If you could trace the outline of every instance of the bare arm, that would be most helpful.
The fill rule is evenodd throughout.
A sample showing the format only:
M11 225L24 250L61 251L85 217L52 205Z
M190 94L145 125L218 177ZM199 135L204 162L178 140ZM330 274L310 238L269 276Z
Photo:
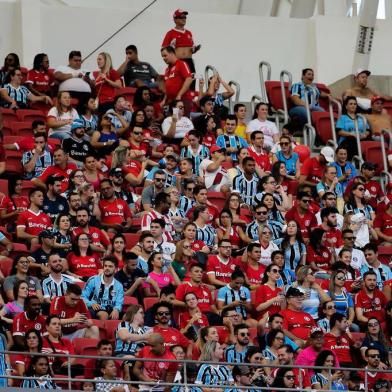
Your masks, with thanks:
M210 284L216 286L221 287L226 286L226 283L217 279L215 275L215 272L210 272L208 273L207 274L208 280Z
M193 78L191 77L187 77L189 78L186 78L180 90L177 95L176 99L179 100L181 100L183 94L187 91L188 91L193 81Z

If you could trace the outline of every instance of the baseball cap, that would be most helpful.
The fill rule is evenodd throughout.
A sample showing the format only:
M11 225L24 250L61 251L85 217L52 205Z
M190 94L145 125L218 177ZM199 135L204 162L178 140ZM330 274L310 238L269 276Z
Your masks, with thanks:
M322 332L321 328L317 327L313 327L311 330L310 337L314 338L315 337L319 335L324 335L323 330Z
M115 176L122 175L122 169L118 167L116 168L112 168L109 173L110 176Z
M330 163L334 162L334 150L330 147L326 146L321 149L320 154L323 155L327 162Z
M225 151L225 149L219 146L215 145L213 145L212 147L211 145L210 152L211 154L218 151L223 151L221 152Z
M366 73L368 77L371 73L369 70L361 68L360 68L355 72L354 76L357 77L362 73Z
M378 165L372 162L364 162L361 167L361 169L368 170L375 170L377 166Z
M74 120L74 121L71 126L71 131L73 131L77 129L82 128L84 129L84 125L82 121L78 119Z
M177 154L173 153L170 153L166 155L166 158L173 158L177 163L179 160L179 156Z
M174 11L173 16L174 18L179 17L184 15L188 15L188 12L182 9L178 9Z
M213 102L214 104L215 100L215 99L209 95L206 95L204 96L200 99L199 104L200 106L204 106L207 102Z
M44 230L39 233L39 238L54 238L54 233L49 230Z
M383 102L385 101L383 97L382 99L382 97L377 95L378 96L372 96L371 100L371 104L373 104L377 101L381 100Z
M289 288L286 293L286 298L293 297L297 297L304 296L304 293L297 288L293 287L289 287Z

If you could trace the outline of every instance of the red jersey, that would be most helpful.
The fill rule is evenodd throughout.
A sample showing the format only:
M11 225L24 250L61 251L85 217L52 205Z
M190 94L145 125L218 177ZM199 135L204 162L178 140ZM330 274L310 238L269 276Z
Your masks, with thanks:
M259 167L265 171L269 171L270 172L272 167L270 161L269 154L263 151L260 153L256 152L253 146L249 146L248 149L249 156L253 157L256 163Z
M25 232L31 235L38 236L40 232L49 228L52 227L52 223L50 217L41 211L37 213L29 209L22 212L18 217L16 223L16 227L25 227Z
M352 360L350 350L350 346L353 343L349 337L345 332L341 337L337 337L331 333L326 333L324 336L324 348L331 351L335 353L340 363L340 364L344 364L352 363Z
M128 205L125 201L121 199L116 198L112 201L101 199L99 202L99 208L101 212L101 223L105 224L114 225L121 225L122 223L127 221L127 219L132 217L132 215Z
M142 359L143 369L143 375L153 380L165 380L168 373L176 373L178 367L177 363L173 362L169 362L166 360L175 360L175 357L167 347L163 355L157 355L152 352L150 346L144 346L138 353L136 357ZM146 357L148 359L161 359L161 361L145 361Z
M22 312L16 316L13 320L12 328L12 332L13 336L24 336L26 332L30 330L30 329L34 329L42 334L46 331L45 323L45 319L42 315L38 315L36 319L33 320L28 318L26 312Z
M4 194L0 192L0 212L3 211L6 213L9 213L15 211L16 209L14 204L10 198ZM6 223L10 221L10 219L6 219L1 221L4 223Z
M185 328L191 319L193 317L188 313L190 312L184 312L179 314L178 321L178 325L179 329L181 329ZM193 325L194 325L197 331L201 328L205 327L209 325L207 317L203 314L202 313L201 318L200 318L195 321Z
M176 329L171 327L164 328L157 325L153 327L153 332L161 334L164 338L165 346L170 347L177 345L180 345L186 351L187 347L189 346L190 342L183 334Z
M365 377L366 377L367 378L368 388L369 391L373 390L376 383L379 379L389 380L390 383L392 381L392 377L390 373L383 373L378 369L374 369L374 371L365 367L367 375L366 376L365 375L365 371L358 371L359 375L363 381L364 383L365 381Z
M326 166L320 164L318 157L308 157L303 163L301 169L301 175L302 175L306 176L306 180L315 184L316 184L321 181Z
M98 274L99 272L98 270L102 268L99 258L97 254L88 255L84 256L77 256L72 252L67 255L67 259L69 264L70 271L74 273L79 276L84 277L84 278L93 276Z
M40 71L32 69L28 71L27 77L26 84L31 84L32 87L37 91L44 94L49 94L51 89L49 88L54 85L54 80L53 71L50 70L46 71Z
M196 240L191 243L191 249L196 252L201 250L205 245L206 247L206 245L203 241L199 240Z
M194 45L192 34L189 30L183 29L185 30L180 30L173 28L167 32L162 43L162 47L164 47L171 46L175 48L184 47L193 47Z
M29 206L29 200L27 196L24 196L14 195L12 196L11 197L12 201L15 208L20 208L24 210L27 210ZM8 209L7 211L8 213L13 211L15 209Z
M183 61L178 59L173 65L168 65L165 71L164 77L165 81L166 93L168 100L173 100L176 98L186 79L192 77L192 73L187 64ZM184 93L182 97L183 99L190 98L191 95L189 90Z
M323 246L322 246L316 254L315 250L309 244L307 247L307 251L306 258L307 264L314 262L318 268L322 270L327 271L329 270L331 265L332 255L328 248Z
M264 284L256 289L255 296L255 302L254 304L255 308L260 304L268 301L273 298L277 297L282 291L282 289L277 287L273 291L268 285ZM273 304L259 313L259 320L268 311L270 315L281 312L281 302L274 302Z
M302 217L299 213L297 208L296 207L292 207L291 209L286 212L285 218L286 222L293 220L297 222L301 230L301 231L303 238L309 238L310 231L314 228L317 227L317 220L313 212L307 211Z
M256 269L252 267L248 262L246 265L245 263L245 272L248 279L250 285L260 285L265 272L266 266L260 263L257 263L257 267Z
M43 340L42 353L45 354L55 353L58 354L67 354L74 355L75 353L73 345L70 340L63 338L61 338L59 342L50 341L50 343L49 344L48 337L44 337ZM48 356L49 363L52 364L55 360L55 358L59 358L60 359L64 362L68 360L67 356L62 357L52 357Z
M76 165L72 163L68 163L65 169L63 169L56 165L50 166L48 167L44 170L39 178L41 182L46 183L47 178L52 175L52 176L59 177L64 177L61 183L61 193L63 193L68 189L69 177L72 172L73 171L77 169Z
M385 321L385 307L387 303L387 300L384 294L380 290L376 288L374 292L373 298L368 296L364 289L357 293L355 297L355 307L362 308L363 315L367 318L371 318L373 317L379 320L381 323Z
M101 230L98 228L91 226L90 225L87 233L86 233L91 239L93 245L106 247L110 245L110 241L106 234ZM74 238L75 237L85 232L83 228L81 227L77 227L73 230L72 234Z
M336 228L331 228L327 231L325 231L327 246L335 248L340 248L344 245L343 244L342 234L340 230ZM321 224L319 227L325 230Z
M230 283L231 279L231 275L234 271L236 266L241 267L240 263L237 259L229 258L227 262L223 262L218 255L210 255L208 258L206 270L208 274L215 274L215 278L226 283Z
M204 284L197 285L199 286L192 285L192 283L188 281L179 285L176 290L176 299L180 301L185 302L185 295L189 293L194 293L198 300L198 305L201 312L211 312L211 307L214 303L209 287Z
M129 142L130 146L128 147L132 150L142 151L144 152L146 157L152 156L151 155L151 149L149 144L144 142L141 142L139 146L133 144ZM124 138L124 139L128 139L130 135L126 135Z
M131 174L137 177L139 174L142 168L141 162L136 160L130 160L130 162L125 166L123 166L122 171L123 169L123 173L124 179L127 174Z
M378 202L378 200L385 196L384 192L383 191L379 182L373 180L369 180L364 186L366 190L370 193L370 199L366 202L375 210L376 210ZM344 194L345 198L350 196L353 185L353 180L351 180L348 184L345 190Z
M93 74L96 84L96 90L98 94L99 103L104 103L113 102L115 97L116 88L112 86L98 75L102 72L98 71L94 71ZM121 80L121 75L114 69L110 69L108 75L106 75L108 79L114 82L120 80Z
M215 222L215 220L217 217L218 219L219 213L218 209L215 206L211 205L207 205L208 212L209 214L209 218L207 222L206 223L214 226ZM188 212L187 211L186 217L193 220L193 213L196 206L195 204Z
M74 308L66 304L64 295L60 297L56 297L51 301L50 310L49 314L55 314L60 316L60 318L65 319L73 318L76 312L84 314L89 318L90 314L83 300L79 299L77 304ZM67 324L62 324L62 332L65 334L70 334L74 332L79 329L85 328L85 324L72 323Z
M209 132L205 134L202 139L202 144L209 148L216 144L216 139L214 134Z
M392 236L392 215L388 214L387 212L383 212L376 215L376 217L374 221L374 228L378 228L383 234L388 236Z
M311 315L305 312L301 311L297 311L286 309L279 312L284 318L283 325L283 329L287 330L293 334L297 337L301 339L306 340L309 338L312 328L316 326L315 322Z

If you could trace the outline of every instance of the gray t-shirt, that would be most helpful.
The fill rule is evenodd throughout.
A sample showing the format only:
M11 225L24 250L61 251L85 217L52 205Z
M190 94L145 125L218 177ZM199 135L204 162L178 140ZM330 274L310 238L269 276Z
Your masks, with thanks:
M25 279L28 284L29 291L29 295L31 295L37 291L37 290L41 290L42 292L42 287L40 282L36 277L28 276ZM14 284L20 279L15 275L11 275L6 278L4 282L4 291L13 290Z
M155 192L154 185L152 184L143 189L141 197L142 197L142 204L149 204L152 206L154 206L155 202L155 198L156 194Z

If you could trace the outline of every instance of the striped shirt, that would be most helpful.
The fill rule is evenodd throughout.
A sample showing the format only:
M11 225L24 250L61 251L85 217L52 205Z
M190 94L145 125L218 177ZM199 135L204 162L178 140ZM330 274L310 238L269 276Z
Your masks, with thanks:
M167 241L171 241L172 240L172 236L174 232L174 226L169 216L163 215L155 210L151 209L148 213L144 214L141 221L141 231L149 231L152 220L157 219L162 219L164 220L166 225L165 226L164 232Z
M325 334L326 333L330 332L330 321L326 318L324 318L317 321L318 328L319 326Z
M241 301L242 298L245 298L246 303L251 304L251 295L249 289L243 286L241 286L239 290L234 290L229 284L220 288L218 291L217 297L217 301L222 301L224 305L229 305L233 302L237 301ZM235 308L236 312L242 315L246 320L247 314L245 307L240 305Z
M203 145L200 145L196 153L194 153L190 146L186 147L183 147L181 151L181 157L191 158L193 162L193 171L198 177L200 174L200 165L202 160L204 159L208 159L210 157L210 153L209 148Z
M122 329L126 329L128 333L133 334L141 335L145 334L150 331L151 328L146 326L135 329L133 327L130 323L126 321L122 321L118 326L115 333L116 340L115 343L115 351L116 355L131 355L135 356L137 353L145 344L144 342L134 342L124 341L119 338L119 331Z
M118 129L123 127L122 123L121 122L118 118L117 116L113 115L113 109L111 109L107 112L105 112L111 116L111 122L114 127L114 128ZM128 124L131 122L132 116L132 112L128 111L124 111L124 112L120 114L125 120Z
M3 351L7 350L7 342L5 336L2 334L0 334L0 372L1 376L6 374L6 369L8 368L5 355ZM0 378L0 387L7 387L7 379L5 378Z
M278 358L277 357L271 350L270 347L267 346L262 352L262 356L270 361L274 361Z
M184 211L185 214L193 207L196 205L196 201L193 199L189 199L188 197L181 195L183 196L180 196L178 207L180 210Z
M74 283L74 279L71 277L67 275L61 274L61 278L60 282L56 282L50 274L46 279L43 280L42 285L43 292L44 298L48 298L53 299L54 297L58 297L63 296L65 295L68 284L70 284Z
M87 119L85 116L81 115L79 116L79 120L82 122L83 126L86 130L88 132L91 130L97 130L98 128L98 116L94 114L90 119Z
M245 361L245 357L247 353L249 347L247 345L242 352L237 351L235 345L231 345L226 348L225 353L225 360L226 362L235 363L244 363Z
M28 97L31 93L25 86L21 86L17 88L15 88L10 84L6 84L4 87L7 91L8 94L11 99L15 100L20 108L27 108L28 106ZM7 106L10 106L12 104L7 103Z
M221 365L216 366L208 364L202 364L199 369L195 382L197 384L209 386L217 385L221 386L228 385L233 382L234 382L233 377L231 371L227 366Z
M283 249L282 248L283 237L274 241L284 253L285 269L288 269L294 272L301 260L302 255L306 255L306 247L304 243L296 241L293 245L290 245Z
M250 181L242 174L235 176L233 183L233 190L238 190L244 203L250 206L256 193L259 180L259 178L254 174Z
M39 177L42 173L47 167L52 166L53 162L51 154L46 150L43 151L43 152L36 161L35 166L32 172L24 172L24 178L26 179L30 179L34 178ZM23 166L24 166L30 162L34 155L34 150L30 150L23 153L21 161Z
M206 245L210 247L214 246L215 242L216 234L216 230L210 225L206 224L204 227L200 227L196 225L197 229L196 230L196 235L195 239L198 240L203 241Z
M271 211L269 214L267 222L269 228L271 229L272 233L272 240L278 239L282 237L283 229L285 225L285 221L280 211L276 210L277 211Z
M264 192L264 191L254 195L253 204L255 206L262 203L261 202L261 201L263 197L267 192ZM282 204L282 198L279 194L275 193L274 192L273 196L276 204L279 206Z
M229 135L225 134L223 135L219 135L217 138L216 143L219 147L227 149L228 148L235 148L238 150L243 147L247 148L248 144L243 138L236 135ZM237 155L235 152L231 152L229 156L230 156L233 162L237 162L238 160Z
M258 220L255 220L253 221L247 225L245 231L246 235L254 241L258 241L259 239L259 230L260 224L256 221ZM267 224L267 222L264 223Z
M306 101L304 100L308 98L309 106L319 106L318 101L320 96L320 92L316 85L312 84L305 85L303 82L299 82L292 85L291 90L291 95L293 95L298 96L301 100Z
M49 375L44 375L46 376L43 376L38 379L24 379L22 383L21 388L42 389L48 389L52 390L53 389L61 389L60 387L55 384L55 383Z

